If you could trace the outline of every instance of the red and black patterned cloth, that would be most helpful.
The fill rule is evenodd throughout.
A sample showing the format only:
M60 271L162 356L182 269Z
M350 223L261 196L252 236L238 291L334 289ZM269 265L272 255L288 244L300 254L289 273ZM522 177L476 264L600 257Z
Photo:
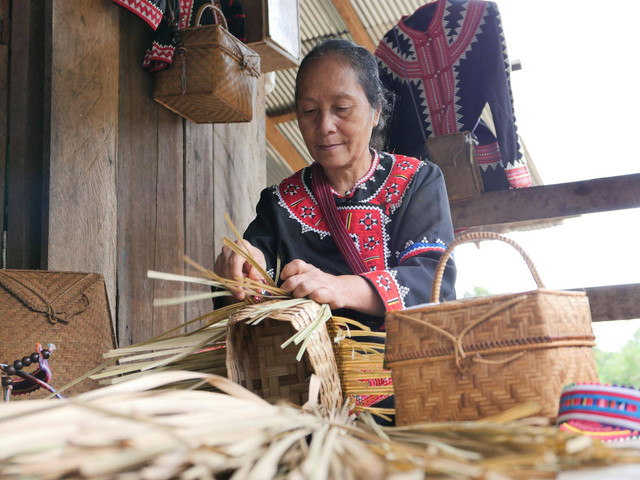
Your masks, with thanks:
M143 68L153 71L161 70L169 67L173 60L176 43L174 32L170 25L171 19L171 12L179 12L178 27L183 28L194 26L196 13L203 4L213 3L222 10L229 28L229 32L240 40L245 42L245 15L242 3L237 0L179 0L112 0L117 4L128 9L146 21L157 32L151 45L148 49L143 60ZM215 23L213 12L209 9L202 14L201 25L206 25Z
M442 173L435 165L412 158L384 153L375 153L371 168L347 197L333 192L339 215L362 257L369 271L361 274L374 288L382 300L387 311L400 309L429 302L435 268L441 255L453 238L452 222ZM245 238L264 253L268 269L275 270L277 256L283 266L295 259L301 259L332 275L342 275L351 273L330 233L311 188L311 167L299 171L276 186L263 190L257 209L257 216L245 232ZM384 329L384 318L368 316L357 312L338 312L334 314L355 319L375 330ZM445 272L442 288L444 299L454 299L455 266L451 260Z
M375 53L378 60L382 79L386 87L396 94L395 112L390 125L390 151L419 158L428 159L425 143L426 137L473 130L479 142L476 153L486 191L531 186L530 176L519 145L516 129L510 81L510 69L499 11L496 3L477 0L438 0L421 7L411 15L403 17L381 40ZM480 118L486 103L491 107L497 138Z

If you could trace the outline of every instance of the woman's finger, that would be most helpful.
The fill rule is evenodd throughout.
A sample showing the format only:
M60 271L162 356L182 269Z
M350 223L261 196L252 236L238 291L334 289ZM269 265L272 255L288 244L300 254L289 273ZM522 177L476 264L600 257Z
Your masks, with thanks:
M292 261L285 265L280 274L280 278L284 280L288 279L296 275L307 273L316 269L313 265L302 260L297 259Z

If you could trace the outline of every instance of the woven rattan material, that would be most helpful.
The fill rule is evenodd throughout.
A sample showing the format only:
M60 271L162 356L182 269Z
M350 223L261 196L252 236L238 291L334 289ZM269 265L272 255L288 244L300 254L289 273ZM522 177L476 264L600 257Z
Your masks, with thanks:
M2 270L0 274L0 321L3 333L0 362L8 363L34 352L37 342L46 345L52 343L56 348L49 361L52 372L51 384L55 388L60 388L103 362L102 354L115 347L115 343L103 277L97 274L19 270ZM98 387L98 381L86 380L66 390L64 395L75 395ZM39 390L24 396L16 396L15 399L45 397L49 392Z
M474 420L495 414L521 403L532 401L541 405L543 416L553 418L557 415L559 397L565 385L576 382L598 382L592 347L594 343L588 299L584 293L539 289L531 292L460 300L425 306L387 314L387 348L385 361L391 369L396 398L397 424L403 425L426 421L445 421Z
M300 346L292 344L282 350L281 345L299 331L310 324L317 316L320 305L310 302L298 307L290 308L255 325L248 325L244 322L253 313L254 306L249 306L240 310L230 319L227 341L227 369L229 378L271 402L283 399L302 406L308 399L309 378L312 373L318 376L322 382L320 390L320 404L332 409L342 404L342 391L335 356L326 325L321 326L313 333L301 362L296 361L296 355Z
M171 68L157 72L154 94L155 100L176 113L196 123L219 123L246 122L252 119L253 102L256 95L260 66L260 58L256 53L233 36L222 25L209 25L179 30L185 48L183 68L181 55L177 55ZM185 83L185 91L183 95L183 72Z

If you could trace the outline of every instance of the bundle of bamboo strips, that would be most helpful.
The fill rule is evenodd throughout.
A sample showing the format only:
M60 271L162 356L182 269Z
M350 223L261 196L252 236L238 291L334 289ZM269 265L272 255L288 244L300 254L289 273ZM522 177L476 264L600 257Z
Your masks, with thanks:
M254 479L399 479L408 480L428 478L480 479L531 478L550 476L561 470L600 466L618 462L640 462L639 450L610 449L596 440L560 431L553 427L517 420L536 411L529 406L480 422L425 424L399 428L379 427L364 413L365 421L355 424L346 407L334 410L330 416L282 404L272 405L225 378L191 372L174 371L153 373L65 400L33 400L3 404L0 408L0 477L43 479L75 478L144 480L213 478ZM172 389L172 384L207 381L226 393L197 390Z
M155 306L172 305L230 295L233 290L242 289L247 293L245 300L217 310L188 322L145 342L112 350L105 354L106 363L73 382L77 383L88 376L105 384L115 383L143 375L151 371L184 370L226 376L229 365L234 363L235 357L230 360L229 353L236 356L237 352L225 349L230 319L239 318L248 325L255 326L267 318L289 321L297 325L296 319L313 315L304 325L298 325L294 334L280 345L284 350L290 343L300 346L295 359L301 360L310 342L326 342L319 350L334 350L328 361L334 362L339 375L338 397L343 392L345 396L392 395L392 386L375 380L390 379L390 374L382 368L384 357L383 345L359 341L361 336L379 337L384 344L384 333L373 332L367 327L349 319L333 317L327 305L320 305L312 300L292 298L290 293L278 288L275 283L250 255L239 246L226 239L225 244L244 257L263 275L264 283L245 278L236 280L224 279L185 256L185 262L194 269L198 276L181 275L152 271L148 273L149 278L204 285L215 290L156 300ZM373 409L361 407L379 415L393 415L393 409ZM193 324L204 325L192 332L182 332L183 328ZM327 327L332 339L319 337L319 332ZM334 382L327 378L323 397L328 397L326 388L333 388ZM192 382L185 382L186 387L194 386ZM326 400L332 405L334 400Z

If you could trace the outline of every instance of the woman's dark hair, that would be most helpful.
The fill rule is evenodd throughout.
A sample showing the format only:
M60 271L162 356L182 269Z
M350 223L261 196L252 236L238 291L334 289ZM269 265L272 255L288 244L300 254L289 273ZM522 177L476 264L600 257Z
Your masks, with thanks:
M295 87L295 103L297 108L299 80L310 64L317 60L331 55L335 55L345 61L353 68L370 104L373 109L381 109L378 125L373 128L370 142L370 146L377 150L382 150L386 143L386 127L392 109L393 98L391 93L386 90L380 79L378 67L375 57L365 48L347 40L339 39L328 39L318 44L309 51L300 64L296 78Z

